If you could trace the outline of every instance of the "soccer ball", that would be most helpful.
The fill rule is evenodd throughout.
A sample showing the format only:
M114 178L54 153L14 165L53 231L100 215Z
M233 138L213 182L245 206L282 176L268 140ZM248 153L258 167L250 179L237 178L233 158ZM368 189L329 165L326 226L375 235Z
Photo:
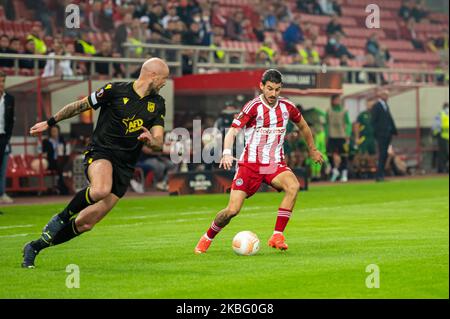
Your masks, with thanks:
M256 234L250 231L241 231L234 236L232 243L232 247L235 253L239 255L252 255L256 254L259 250L260 246L260 241Z

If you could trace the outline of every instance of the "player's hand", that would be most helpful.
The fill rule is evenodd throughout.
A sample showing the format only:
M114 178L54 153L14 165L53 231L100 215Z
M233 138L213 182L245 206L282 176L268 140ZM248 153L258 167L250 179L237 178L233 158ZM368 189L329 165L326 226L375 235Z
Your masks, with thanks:
M49 127L46 121L41 122L37 123L32 127L31 127L30 131L30 135L35 136L36 136L43 132L48 130Z
M144 132L140 134L138 138L138 140L143 142L148 145L151 145L151 143L154 139L152 134L150 132L146 127L142 126L141 128L143 131Z
M233 165L233 161L236 160L232 155L225 155L223 156L222 157L219 166L220 169L223 165L223 168L226 170L230 170Z
M310 154L311 159L316 163L323 164L324 161L323 156L317 149L315 149L311 151Z

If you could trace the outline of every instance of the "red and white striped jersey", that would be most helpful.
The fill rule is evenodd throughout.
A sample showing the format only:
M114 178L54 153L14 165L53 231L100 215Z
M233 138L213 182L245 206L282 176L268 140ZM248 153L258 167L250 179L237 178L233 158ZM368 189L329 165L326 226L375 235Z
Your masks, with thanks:
M245 148L238 162L262 164L277 163L284 162L284 152L283 147L286 131L286 127L289 119L298 124L303 116L297 108L294 103L283 97L279 97L275 106L271 107L264 102L262 94L247 103L237 117L233 121L231 126L237 128L244 128L245 140Z

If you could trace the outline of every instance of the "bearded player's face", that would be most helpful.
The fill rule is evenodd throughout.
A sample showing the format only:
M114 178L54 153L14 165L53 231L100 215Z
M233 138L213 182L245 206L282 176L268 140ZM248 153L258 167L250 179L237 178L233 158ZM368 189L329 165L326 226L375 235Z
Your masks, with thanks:
M261 89L265 99L271 106L275 105L276 101L280 94L282 85L281 83L276 83L268 81L264 84L260 82L260 89Z

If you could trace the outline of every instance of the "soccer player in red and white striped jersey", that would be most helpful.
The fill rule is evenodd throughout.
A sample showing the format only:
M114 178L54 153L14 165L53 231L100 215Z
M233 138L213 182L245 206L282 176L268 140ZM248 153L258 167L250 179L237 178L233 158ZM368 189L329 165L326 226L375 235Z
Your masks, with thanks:
M198 254L205 253L209 247L213 239L239 212L245 199L253 195L259 188L262 182L270 185L279 191L284 191L285 195L279 207L274 232L268 242L269 246L285 251L288 247L283 233L289 220L296 201L299 185L297 178L285 163L283 147L287 124L289 120L293 121L298 127L308 146L311 158L318 163L323 163L322 154L316 149L310 129L295 105L287 99L280 97L282 82L282 75L278 70L270 69L263 74L260 86L262 94L247 103L234 121L225 137L223 155L219 166L229 170L232 166L235 159L232 154L234 139L241 129L244 129L246 144L243 152L237 164L236 173L233 180L228 207L219 212L208 230L200 239L194 251Z

